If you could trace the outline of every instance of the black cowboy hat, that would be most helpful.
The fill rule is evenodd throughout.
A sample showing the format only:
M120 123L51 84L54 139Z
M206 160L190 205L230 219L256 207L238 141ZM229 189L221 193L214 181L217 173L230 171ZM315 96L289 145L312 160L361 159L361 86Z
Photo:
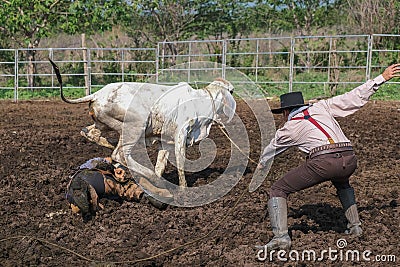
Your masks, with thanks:
M277 114L282 113L284 109L292 109L298 107L305 106L304 100L301 92L289 92L291 93L287 93L280 96L281 107L276 109L271 109L272 113Z

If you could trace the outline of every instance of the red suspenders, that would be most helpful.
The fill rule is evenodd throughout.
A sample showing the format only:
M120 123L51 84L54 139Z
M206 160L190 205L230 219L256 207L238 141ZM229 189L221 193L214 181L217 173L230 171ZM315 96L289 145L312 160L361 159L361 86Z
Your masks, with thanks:
M294 118L291 119L294 120L299 120L304 119L309 121L313 124L327 137L330 144L333 144L334 142L332 138L322 127L315 119L311 117L308 111L308 109L307 109L303 111L304 117Z

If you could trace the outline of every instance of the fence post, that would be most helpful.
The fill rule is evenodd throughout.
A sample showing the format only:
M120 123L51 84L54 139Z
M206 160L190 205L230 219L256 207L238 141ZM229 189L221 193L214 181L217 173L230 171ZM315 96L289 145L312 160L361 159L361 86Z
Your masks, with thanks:
M19 73L18 66L18 55L19 57L18 49L15 49L14 57L15 57L14 74L14 102L17 102L18 100L18 85L19 87L18 80L18 71Z
M331 67L331 62L332 46L332 36L330 36L329 39L329 45L328 62L327 77L327 81L329 84L330 80L330 74L331 70L330 65Z
M124 69L125 71L124 64L124 60L125 62L124 57L125 59L124 54L124 49L120 49L116 50L121 52L121 82L124 82Z
M92 92L91 87L92 87L91 70L91 55L90 50L91 52L90 48L88 48L86 49L87 57L87 70L88 86L87 84L88 88L88 94L91 94Z
M256 42L256 52L255 69L255 82L258 83L258 74L259 70L258 72L259 58L259 39L257 39ZM271 60L270 62L272 62ZM271 54L270 55L271 57Z
M369 80L371 75L371 71L372 57L373 39L373 35L368 35L368 47L367 54L366 71L366 80Z
M225 79L226 79L226 64L227 48L227 40L225 39L221 41L223 42L222 45L222 78Z
M155 55L156 73L156 82L158 85L159 81L159 59L160 55L159 54L160 46L160 42L158 42L157 45L157 49Z
M190 83L191 79L191 58L192 46L192 42L189 42L188 53L188 71L187 82Z
M54 90L54 70L51 66L50 70L51 68L51 78L50 76L51 84L51 89ZM48 51L49 53L48 58L52 60L53 61L54 61L54 57L53 48L49 48Z
M289 92L292 92L293 88L293 84L294 60L294 51L295 39L292 35L291 39L290 56L290 62L289 79Z
M90 94L89 81L88 72L87 67L88 69L87 58L87 53L86 42L86 38L84 33L82 33L81 36L81 41L83 60L84 66L84 70L85 88L85 95L89 95Z

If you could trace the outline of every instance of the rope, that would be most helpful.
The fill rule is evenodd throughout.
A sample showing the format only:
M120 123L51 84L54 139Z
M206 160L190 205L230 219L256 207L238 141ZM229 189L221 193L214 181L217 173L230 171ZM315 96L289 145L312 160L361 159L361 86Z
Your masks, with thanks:
M257 162L248 156L229 136L226 132L225 128L223 126L220 122L216 121L214 117L215 117L217 113L214 100L212 95L210 91L206 88L204 88L208 93L211 99L213 112L213 118L214 122L218 125L219 128L222 132L234 146L238 149L240 153L246 157L249 161L255 164L258 164L258 162Z
M247 187L245 187L239 197L231 208L219 221L211 230L202 236L178 246L164 251L155 255L131 261L115 261L111 262L105 261L97 261L86 257L65 247L56 244L37 237L31 236L16 236L3 239L0 240L0 243L4 242L8 240L29 238L49 245L68 252L73 254L81 259L85 260L89 262L111 264L124 264L126 263L133 264L151 260L162 256L194 244L199 242L209 237L213 233L224 223L228 216L232 214L242 199L246 194L248 192ZM228 139L247 159L253 163L258 164L258 163L249 157L229 136L226 132L224 128L221 124L217 122L219 128ZM211 93L206 89L210 96L212 100L212 104L214 115L216 114L215 104L213 99Z
M32 236L24 235L18 235L20 236L15 236L3 239L0 240L0 243L10 240L15 239L23 239L27 238L39 241L39 242L44 243L49 245L71 253L84 260L91 262L95 262L95 261L82 255L67 248L56 244L48 241L44 239Z
M225 130L225 128L218 123L218 126L219 128L228 139L239 151L243 155L251 162L255 164L258 164L258 162L257 162L251 158L241 149L239 147L228 135Z
M133 264L151 260L162 256L194 244L199 242L209 237L213 233L224 223L228 216L232 214L240 202L248 191L246 186L232 207L219 221L209 232L193 240L173 248L162 252L155 255L131 261L116 261L112 262L104 261L97 261L86 257L72 250L67 248L45 240L37 237L24 235L25 236L16 236L3 239L0 240L0 243L4 242L8 240L29 238L49 245L68 252L86 261L96 263L119 264L130 263L128 264ZM237 145L228 135L223 127L218 123L219 128L233 145L244 155L252 162L258 164L243 152Z
M57 248L68 252L86 261L95 263L114 264L121 264L128 263L132 264L151 260L170 253L188 246L192 245L205 239L210 236L214 232L215 232L220 225L224 222L228 216L232 214L246 193L248 192L246 186L233 206L215 226L207 233L200 237L171 249L162 252L152 256L131 261L116 261L112 262L106 261L99 261L88 258L72 250L41 238L36 237L32 236L24 235L15 236L3 239L0 240L0 243L10 240L15 239L23 239L27 238L38 241Z

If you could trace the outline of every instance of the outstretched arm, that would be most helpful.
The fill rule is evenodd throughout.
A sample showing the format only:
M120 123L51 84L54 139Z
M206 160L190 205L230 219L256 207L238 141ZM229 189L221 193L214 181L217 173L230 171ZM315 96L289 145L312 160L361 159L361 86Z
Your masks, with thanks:
M370 80L354 89L344 94L331 98L327 100L316 103L315 106L319 106L323 107L329 111L334 117L344 117L354 113L367 103L372 95L378 90L379 86L393 78L400 77L400 63L394 64L385 69L383 73L374 79Z

